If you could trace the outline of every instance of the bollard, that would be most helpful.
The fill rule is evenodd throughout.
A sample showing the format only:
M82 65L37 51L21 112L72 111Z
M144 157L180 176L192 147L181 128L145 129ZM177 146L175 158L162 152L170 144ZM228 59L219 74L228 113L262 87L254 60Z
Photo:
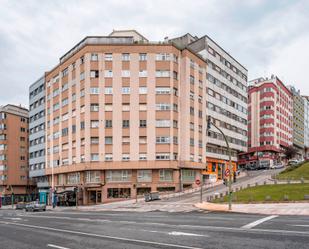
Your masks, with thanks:
M274 184L277 184L277 180L276 181L275 179Z
M247 188L250 188L250 184L247 184Z
M301 183L304 184L304 179L305 178L301 177Z
M242 188L244 187L240 186L240 190L244 189Z
M289 196L288 195L284 195L283 200L285 201L289 201Z
M266 183L268 182L264 181L264 185L268 184Z
M258 186L258 182L257 183L256 181L255 186Z
M266 197L265 195L265 201L271 201L271 196L267 195Z

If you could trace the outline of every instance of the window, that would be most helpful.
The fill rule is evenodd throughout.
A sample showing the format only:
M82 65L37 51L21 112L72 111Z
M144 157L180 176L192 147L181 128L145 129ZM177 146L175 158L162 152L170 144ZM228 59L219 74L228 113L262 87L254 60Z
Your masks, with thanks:
M162 181L172 181L173 179L173 170L167 169L161 169L159 172L159 180Z
M124 77L130 77L130 71L128 70L122 70L121 72L121 76Z
M91 61L98 61L98 54L93 53L92 55L91 53Z
M85 123L86 122L82 121L80 123L80 128L81 130L85 129Z
M137 173L137 181L140 182L151 182L152 180L152 170L138 170Z
M99 76L99 71L97 70L91 70L90 73L90 78L98 78Z
M90 94L99 94L99 88L97 87L91 87L90 90Z
M164 110L162 111L167 110L171 110L171 105L166 103L158 103L160 104L156 104L156 110Z
M130 94L130 87L122 87L122 94Z
M139 110L142 111L146 111L147 109L147 105L145 104L139 104Z
M156 87L156 94L170 94L171 90L169 87Z
M99 128L99 121L97 120L91 120L91 128Z
M157 70L156 73L156 77L170 77L170 71L166 70Z
M67 136L68 134L68 128L63 128L62 131L62 136Z
M148 73L147 75L147 70L142 70L140 71L139 72L139 77L147 77Z
M105 108L104 106L105 111L112 111L113 109L113 105L111 104L105 104Z
M98 183L101 181L100 177L101 179L101 175L100 171L86 171L86 182L89 183Z
M140 128L144 128L147 127L147 120L140 120L139 128L140 126Z
M170 142L170 137L168 136L159 136L161 137L156 137L156 143L159 144L169 144Z
M139 56L139 60L142 61L146 61L147 59L147 54L145 53L140 53Z
M156 127L170 127L170 120L156 120Z
M147 87L139 87L139 94L147 94Z
M99 104L91 104L90 107L90 111L94 112L98 112L99 110Z
M190 76L190 78L189 79L191 84L194 84L195 79L194 76Z
M147 137L145 136L140 136L139 139L139 143L142 144L146 144L147 142Z
M113 154L105 154L105 161L112 161L113 159Z
M80 183L80 173L78 172L76 173L69 173L67 176L67 183L70 184L76 184Z
M99 154L97 153L92 153L91 156L91 161L99 161Z
M139 160L147 160L147 154L145 153L140 153L139 156Z
M80 80L84 80L85 78L85 74L86 73L82 72L80 74Z
M124 103L122 106L122 111L130 111L130 107L129 103Z
M118 182L131 181L131 178L132 174L131 170L107 170L106 173L106 182Z
M113 59L112 53L106 53L104 59L107 61L112 61Z
M156 54L156 61L165 61L170 60L170 54L164 53L159 53L161 54Z
M129 144L130 142L130 137L128 136L123 136L122 139L122 143L125 144Z
M129 128L130 124L130 121L128 120L123 120L122 123L122 127L125 128Z
M113 71L111 70L105 70L104 72L104 76L107 78L113 77Z
M105 128L112 128L112 120L105 120Z
M170 154L168 153L156 153L156 160L170 160Z
M107 94L113 94L113 88L111 87L105 87L104 93Z
M123 53L122 56L122 60L125 61L130 61L130 54L128 53Z
M99 137L91 137L91 144L99 144Z
M80 91L80 97L84 97L85 95L85 91L86 90L82 89Z
M125 161L129 161L130 159L130 155L128 154L122 154L122 160Z
M105 144L109 145L112 144L113 144L113 138L111 137L105 137Z

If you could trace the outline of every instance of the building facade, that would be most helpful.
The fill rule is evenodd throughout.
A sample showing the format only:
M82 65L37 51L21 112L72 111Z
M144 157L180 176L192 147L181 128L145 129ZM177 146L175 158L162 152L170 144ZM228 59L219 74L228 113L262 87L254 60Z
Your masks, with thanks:
M31 184L28 177L28 110L22 107L13 105L0 106L0 193L4 203L6 202L4 198L6 197L10 200L10 196L14 195L16 201L23 199L26 195L30 194L31 189L30 188Z
M51 187L59 194L71 191L76 186L79 190L78 195L79 203L86 204L105 202L126 198L131 198L149 191L174 191L195 185L195 180L200 177L201 170L206 168L206 82L206 62L204 58L186 48L182 49L169 42L151 43L134 31L122 33L114 31L109 37L87 37L61 58L59 65L46 74L46 171Z
M48 179L45 173L45 80L44 76L34 82L29 88L29 176L33 181L37 188L39 196L40 202L46 203L48 199L49 187Z
M170 40L182 48L187 48L199 55L207 62L206 73L206 114L211 116L212 120L224 133L227 137L231 150L233 166L236 170L237 158L238 153L247 151L247 69L209 37L205 36L200 38L187 34L186 35ZM206 151L207 163L207 167L203 172L204 175L215 175L219 179L223 179L223 173L228 164L229 160L228 150L224 139L220 132L213 127L207 133L207 146Z
M248 118L248 153L240 154L240 158L239 162L243 167L247 166L254 167L269 167L274 163L278 163L282 161L284 157L283 153L284 149L293 144L293 98L292 94L279 78L273 76L269 79L259 78L249 82L249 99L248 106L249 112Z
M293 145L297 150L297 154L296 158L300 160L304 158L304 128L304 116L305 112L304 107L304 100L300 93L300 90L296 90L294 86L289 86L289 88L293 96Z
M307 96L303 96L304 104L304 159L307 160L309 159L309 97Z

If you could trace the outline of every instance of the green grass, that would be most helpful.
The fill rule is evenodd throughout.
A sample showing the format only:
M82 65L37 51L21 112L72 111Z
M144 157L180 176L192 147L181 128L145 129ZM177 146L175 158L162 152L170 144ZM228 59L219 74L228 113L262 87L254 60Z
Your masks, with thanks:
M257 186L241 190L233 194L233 203L261 203L289 201L304 201L304 195L309 195L309 184L285 184L267 185ZM217 199L213 201L217 203L224 202L228 202L228 197L226 196L222 199ZM288 196L288 201L283 197L286 195ZM267 195L271 198L266 200Z
M295 166L290 166L285 170L278 175L277 178L277 179L282 180L288 180L286 179L295 180L299 180L302 178L305 180L309 180L309 164L308 162L303 164Z

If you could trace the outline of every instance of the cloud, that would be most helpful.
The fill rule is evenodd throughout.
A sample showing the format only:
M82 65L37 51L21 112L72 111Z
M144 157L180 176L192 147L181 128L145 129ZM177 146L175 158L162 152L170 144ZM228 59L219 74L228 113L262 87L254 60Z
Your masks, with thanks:
M27 0L23 1L11 0L0 0L0 78L0 105L10 103L28 105L28 87L45 72L57 64L60 57L87 35L107 35L114 29L135 29L151 40L163 40L164 36L174 37L188 32L200 36L208 34L228 51L249 70L249 78L274 74L301 89L304 94L309 94L306 76L306 59L308 55L306 49L309 34L308 21L309 5L308 1L278 0L269 1L265 0L237 0L177 1L147 1L137 0L133 1L69 0L64 1L58 0L51 1Z

